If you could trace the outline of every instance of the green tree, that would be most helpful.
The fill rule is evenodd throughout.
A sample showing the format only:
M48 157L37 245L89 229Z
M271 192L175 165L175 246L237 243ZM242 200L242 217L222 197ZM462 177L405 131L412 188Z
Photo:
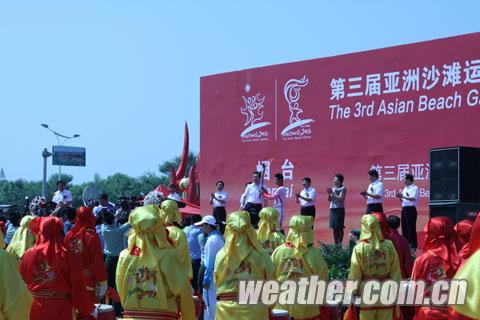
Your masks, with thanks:
M176 171L181 161L181 156L177 156L172 159L163 162L163 163L159 165L159 170L161 174L167 177L167 185L170 178L170 164L174 164L173 165ZM191 166L196 165L198 156L198 153L193 152L189 152L188 157L188 163L185 175L187 178ZM184 178L182 177L176 177L179 178Z

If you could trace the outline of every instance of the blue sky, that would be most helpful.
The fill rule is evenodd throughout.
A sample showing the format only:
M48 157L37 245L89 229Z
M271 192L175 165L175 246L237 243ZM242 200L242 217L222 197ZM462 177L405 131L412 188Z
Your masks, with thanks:
M56 143L54 136L39 125L45 122L56 130L67 135L77 133L82 136L69 144L87 148L87 168L64 167L64 172L75 175L74 182L89 181L96 172L103 177L120 172L134 176L157 171L158 164L181 153L183 139L183 121L190 123L191 149L199 151L199 78L204 75L385 47L479 31L478 14L480 7L479 1L180 1L133 1L113 0L83 1L4 1L0 4L0 164L9 179L41 180L42 170L41 150ZM58 171L49 161L49 174Z

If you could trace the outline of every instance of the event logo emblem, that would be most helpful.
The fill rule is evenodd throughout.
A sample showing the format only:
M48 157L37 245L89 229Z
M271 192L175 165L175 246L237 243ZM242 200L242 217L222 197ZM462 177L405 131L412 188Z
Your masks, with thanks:
M307 139L311 138L312 131L309 124L315 121L312 119L301 119L300 116L303 112L303 109L299 106L300 94L300 90L308 85L309 79L305 76L300 79L291 79L287 81L284 87L284 95L289 107L290 113L289 125L282 130L281 134L286 140L297 139Z
M245 117L244 129L240 135L244 142L249 142L262 141L267 140L268 135L269 135L267 131L259 130L261 128L270 125L271 123L266 121L260 122L262 120L264 113L264 106L265 96L263 96L259 93L251 96L242 96L244 102L244 106L240 108L240 111ZM245 87L245 91L248 93L251 88L248 83Z

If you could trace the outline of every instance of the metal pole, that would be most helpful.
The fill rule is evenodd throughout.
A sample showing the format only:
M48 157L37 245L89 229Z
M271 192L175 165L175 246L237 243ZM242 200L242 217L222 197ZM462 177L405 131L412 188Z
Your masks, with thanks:
M46 195L46 188L47 170L47 158L52 155L51 154L45 147L42 153L43 161L43 171L42 190L42 197L45 197Z

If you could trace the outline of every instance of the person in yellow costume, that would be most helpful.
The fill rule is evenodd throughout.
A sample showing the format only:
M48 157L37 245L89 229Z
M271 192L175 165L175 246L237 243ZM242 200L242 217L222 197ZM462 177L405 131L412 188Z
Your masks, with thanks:
M271 256L275 266L275 274L276 278L280 283L289 280L298 281L302 277L318 276L318 280L322 280L326 281L328 277L328 268L325 261L322 256L319 249L314 247L313 222L313 217L309 216L294 216L290 219L289 230L285 243L278 247ZM318 320L322 319L319 306L291 305L276 305L278 309L288 310L290 316L296 319L303 319Z
M30 248L34 246L36 240L29 227L30 223L35 217L28 215L23 217L20 223L19 227L16 231L8 247L7 246L7 251L19 260L23 257L24 253Z
M261 245L266 251L270 256L276 248L281 245L285 242L285 237L278 229L278 218L279 214L277 210L271 207L264 207L259 213L260 218L259 227L257 233L257 238Z
M8 253L2 248L0 251L0 285L2 289L0 289L0 320L28 320L31 306L33 300L31 295L20 276L18 262L10 253ZM4 241L2 232L0 232L0 246Z
M458 317L461 319L480 319L480 274L478 267L480 264L480 250L477 250L460 268L453 278L458 280L463 279L467 280L468 284L466 299L465 304L461 305L453 305L452 308L454 310L458 313L464 317Z
M160 217L156 206L150 205L136 208L130 215L129 219L132 229L128 239L128 248L122 251L120 255L116 273L116 279L118 290L122 305L125 309L124 318L133 320L142 319L172 320L176 319L191 320L195 319L192 293L187 272L184 267L176 250L168 241L167 232L163 221ZM182 301L179 306L178 300Z
M190 259L190 253L188 245L188 241L186 235L184 231L178 227L181 221L181 216L179 211L177 202L173 200L166 200L161 203L160 208L160 214L167 228L169 234L169 238L173 243L179 254L182 262L188 272L189 279L193 279L193 274L192 267Z
M251 223L249 213L245 211L238 211L230 214L227 219L227 223L224 235L225 241L225 247L217 253L214 271L214 278L217 288L216 320L253 320L268 319L269 315L268 306L262 304L254 305L240 305L238 302L238 294L239 290L238 286L239 280L272 280L274 277L274 266L270 258L258 241L256 233Z
M349 280L355 280L360 282L370 280L376 280L381 282L389 279L400 282L401 278L401 271L398 256L394 247L390 240L384 240L381 231L378 221L373 215L367 214L362 217L361 224L361 233L359 242L354 248L351 258L350 271L348 277ZM400 318L400 309L396 306L389 306L375 305L373 306L360 306L360 320L390 320ZM362 289L362 285L360 285L360 293Z

